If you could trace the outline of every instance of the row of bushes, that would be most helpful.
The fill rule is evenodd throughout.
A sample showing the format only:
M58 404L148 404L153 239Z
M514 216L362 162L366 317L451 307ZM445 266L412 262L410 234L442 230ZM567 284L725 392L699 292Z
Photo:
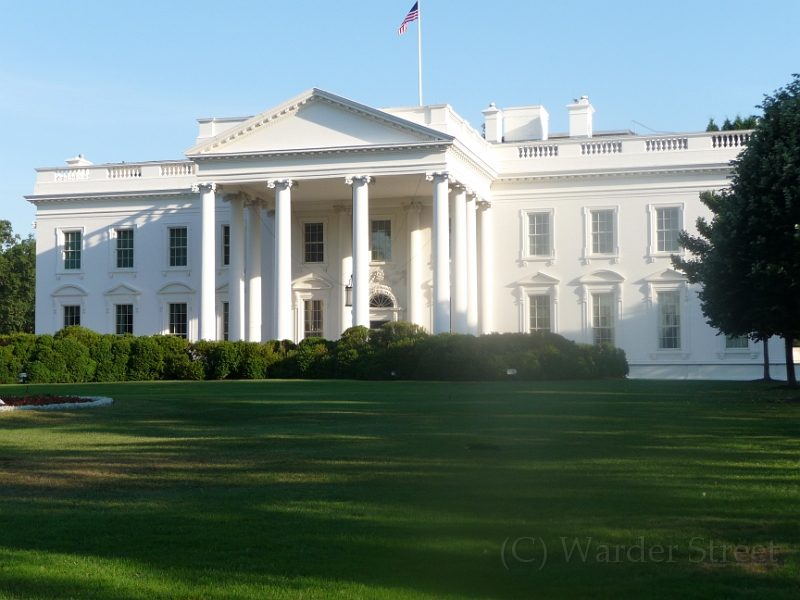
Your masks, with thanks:
M296 378L314 379L327 378L360 379L457 380L485 381L507 379L509 369L516 370L516 378L526 380L579 379L622 377L629 371L623 350L611 346L578 344L555 334L491 334L478 337L456 334L429 335L416 324L392 321L375 332L359 326L348 329L337 342L312 337L297 344L287 341L273 341L265 343L209 341L192 342L173 336L129 336L103 335L78 326L63 329L54 336L22 334L0 336L0 383L16 383L19 373L25 372L30 383L93 382L169 380Z

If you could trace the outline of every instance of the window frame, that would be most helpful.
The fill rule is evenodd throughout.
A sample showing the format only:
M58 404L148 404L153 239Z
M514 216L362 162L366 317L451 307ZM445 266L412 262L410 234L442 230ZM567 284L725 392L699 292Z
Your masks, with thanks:
M190 318L189 303L180 301L174 302L169 301L167 304L167 334L182 338L183 339L190 339ZM173 308L178 306L184 306L184 313L183 311L184 320L183 326L186 332L182 335L173 331L174 326L173 323L173 319L174 313Z
M123 335L127 333L134 334L134 324L135 320L134 317L136 310L133 302L120 302L118 303L114 303L114 331L116 335ZM130 307L130 314L128 315L130 319L130 331L119 332L120 324L120 320L119 308L124 306Z
M614 346L617 346L617 324L618 322L617 311L614 306L618 305L617 298L617 294L614 290L594 289L589 292L590 305L589 308L590 313L589 318L589 326L593 345L601 343L609 343ZM603 297L610 298L609 312L609 316L611 322L610 326L603 327L595 324L595 316L596 309L600 307L597 299ZM611 333L611 341L605 340L602 342L598 342L596 332L599 329L610 329Z
M192 227L190 223L186 222L170 222L163 224L164 248L162 253L164 268L164 272L190 272L193 266L192 255L193 246L192 243ZM186 239L186 252L187 264L184 266L170 266L170 230L184 228L187 234Z
M230 223L219 223L219 253L218 262L219 268L224 269L229 268L230 262ZM227 229L228 244L226 247L225 241L226 236L225 231ZM226 260L226 248L227 246L227 263Z
M306 339L310 337L317 337L324 338L326 317L325 310L325 303L324 299L317 297L307 298L302 300L302 339ZM319 329L309 329L308 325L309 303L311 306L312 315L318 311L319 313ZM312 333L318 333L318 335L309 335L310 331ZM318 308L313 305L316 303L320 303Z
M86 255L86 242L85 244L86 234L85 227L64 227L56 229L56 244L58 252L58 259L56 263L56 274L63 275L75 274L82 275L85 273ZM80 233L80 264L77 269L69 269L65 268L66 236L69 233Z
M592 260L608 260L613 264L618 263L620 258L619 235L619 205L587 206L582 207L584 226L584 234L582 259L584 264L590 264ZM612 251L608 253L594 252L593 249L594 244L593 221L593 215L600 212L612 212Z
M523 262L523 266L527 266L527 262L546 262L548 266L552 266L555 262L556 257L555 242L555 208L540 208L523 209L520 214L521 216L521 243L520 258ZM544 255L530 254L530 217L534 215L548 215L549 223L549 243L548 254Z
M685 311L682 307L682 300L680 290L674 289L664 289L655 291L657 312L656 310L657 320L657 349L661 352L683 352L685 349L684 335L685 327ZM662 297L668 293L676 299L675 305L677 308L678 324L670 326L662 324L662 307L668 306L666 302L662 302ZM678 345L673 347L662 346L664 329L671 327L678 327L677 341Z
M678 209L678 232L685 231L685 204L681 202L674 203L651 203L647 205L648 229L648 241L646 258L649 262L653 262L659 258L668 258L673 255L684 256L685 250L679 247L677 251L664 251L658 250L658 211L665 209Z
M109 231L109 239L111 243L110 271L117 272L131 273L137 271L137 252L136 250L138 234L136 225L122 225L113 227ZM118 246L119 242L119 231L133 231L132 260L132 267L119 267L118 262L119 250Z
M396 231L394 215L369 215L369 233L370 255L370 265L380 265L393 264L396 259L395 237ZM373 222L388 221L390 224L389 246L390 258L386 259L375 260L373 257L373 237Z
M329 231L326 220L321 218L306 218L301 220L301 249L302 263L312 265L326 265L328 261ZM310 225L321 225L322 229L322 259L317 261L307 261L307 246L310 242L306 240L306 228ZM321 243L319 242L311 242L312 243Z
M79 303L80 304L61 304L61 317L62 315L61 323L62 325L61 330L69 326L75 326L73 325L81 326L81 315L83 311L83 306ZM77 322L67 324L67 309L77 309L74 311L78 314L73 314L72 316L73 320L77 316Z
M517 292L519 300L519 313L518 332L523 333L530 333L530 311L531 297L545 295L550 296L550 333L559 333L558 288L560 284L560 280L538 271L534 276L517 281Z
M532 333L545 330L537 328L535 329L531 328L531 322L533 319L532 311L536 303L534 299L547 298L547 304L548 313L547 317L549 326L546 330L549 334L553 332L553 301L552 294L533 291L527 293L527 309L528 325L526 333Z

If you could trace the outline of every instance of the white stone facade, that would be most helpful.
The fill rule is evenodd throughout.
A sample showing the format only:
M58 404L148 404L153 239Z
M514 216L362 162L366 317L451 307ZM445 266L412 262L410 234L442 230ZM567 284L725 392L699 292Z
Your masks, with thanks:
M435 333L450 331L473 334L547 329L579 342L610 341L626 350L633 376L749 379L761 376L762 345L720 336L705 324L695 289L670 267L675 235L679 229L693 230L696 218L707 213L698 199L699 192L726 186L730 163L748 139L748 131L651 136L592 131L593 108L585 96L569 105L570 134L550 134L548 113L542 106L486 110L485 138L446 105L378 110L314 89L253 118L200 119L200 135L184 161L95 165L78 156L63 167L39 169L35 192L26 198L37 206L37 333L52 333L73 321L102 333L177 333L193 339L299 340L310 334L335 339L351 324L374 326L389 320L410 320Z

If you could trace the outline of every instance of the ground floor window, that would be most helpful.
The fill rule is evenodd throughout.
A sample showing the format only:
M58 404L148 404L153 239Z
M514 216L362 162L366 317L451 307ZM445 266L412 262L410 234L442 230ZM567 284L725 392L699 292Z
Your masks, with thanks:
M613 294L609 293L601 293L599 294L592 294L592 318L593 338L595 344L606 343L614 344Z
M681 349L681 325L680 302L680 292L676 291L658 292L658 303L659 325L658 335L659 341L659 349Z
M391 322L387 319L382 319L384 320L370 320L369 330L379 330L385 324Z
M229 302L222 302L222 338L225 342L229 340L229 327L230 321Z
M304 300L304 338L315 337L323 337L323 300Z
M169 333L183 338L187 338L188 330L187 303L171 303L169 306Z
M65 328L74 325L81 325L80 316L80 305L63 305L64 326Z
M115 333L119 335L128 334L133 334L133 304L119 304L115 306L115 322L116 324Z
M748 340L748 336L738 336L726 335L726 343L725 345L726 349L746 349L749 347Z
M531 295L529 298L529 332L541 331L551 332L551 318L550 295Z

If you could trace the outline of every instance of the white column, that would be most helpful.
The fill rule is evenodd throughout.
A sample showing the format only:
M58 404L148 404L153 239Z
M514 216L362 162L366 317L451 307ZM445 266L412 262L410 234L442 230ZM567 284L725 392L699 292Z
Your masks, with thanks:
M422 323L422 312L421 265L422 261L421 252L421 232L419 224L421 207L420 203L413 202L403 207L404 211L408 211L408 224L409 236L407 292L407 320L418 325Z
M232 194L224 197L230 206L230 253L229 276L229 341L239 341L244 339L244 333L245 275L244 270L245 262L245 244L244 203L241 194Z
M452 225L453 235L453 255L452 259L453 277L453 284L451 305L452 315L452 332L466 334L468 330L468 300L467 277L468 273L467 262L467 228L466 205L466 189L460 185L454 185L453 190L453 221Z
M472 335L479 335L478 288L478 269L477 248L476 197L473 193L467 196L466 211L467 263L467 294L468 298L467 319L467 332Z
M193 191L200 193L201 211L201 232L200 291L200 313L198 339L213 340L217 339L216 308L216 243L215 239L216 227L216 183L204 183L193 186Z
M480 334L487 334L493 332L493 305L492 301L493 287L492 269L493 251L493 232L491 204L487 202L481 202L478 211L480 222L480 258L479 265L480 275L479 284L480 308L479 312Z
M291 239L291 188L294 182L290 180L276 180L268 182L268 186L276 189L275 240L275 309L274 313L275 323L274 329L277 340L294 340L292 309Z
M370 245L368 185L375 180L369 176L353 176L345 178L346 183L352 186L353 202L353 304L352 312L353 325L369 327L369 266L371 249Z
M247 341L261 342L262 314L262 304L261 299L262 295L261 242L261 209L263 200L257 199L247 206L247 211L249 235L247 247L247 282L248 304L247 327Z
M433 319L432 332L436 334L450 331L450 259L449 236L449 175L445 172L426 173L426 179L433 182Z
M353 275L352 228L352 207L344 206L334 206L334 211L338 214L339 222L339 241L340 275L339 279L341 283L340 299L341 313L341 324L340 328L342 333L353 325L353 312L351 306L346 306L346 293L345 288Z

